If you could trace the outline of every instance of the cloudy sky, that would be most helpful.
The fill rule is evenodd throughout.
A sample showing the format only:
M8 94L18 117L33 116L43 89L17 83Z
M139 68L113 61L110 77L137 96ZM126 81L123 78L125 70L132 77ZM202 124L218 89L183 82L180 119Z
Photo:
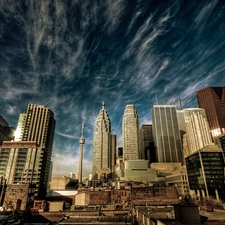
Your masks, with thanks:
M126 104L134 104L140 119L140 124L151 123L151 109L154 104L171 104L181 99L184 108L193 107L198 107L195 92L207 86L225 86L225 2L221 1L194 0L190 1L174 0L72 0L0 0L0 114L8 121L10 125L16 127L19 114L26 111L28 103L41 104L53 110L57 124L56 128L52 161L54 162L53 176L67 175L71 172L77 173L78 169L79 149L79 140L81 133L82 118L85 118L84 176L91 172L92 147L94 122L104 100L110 118L112 127L112 133L117 135L117 144L121 146L121 124L123 112Z

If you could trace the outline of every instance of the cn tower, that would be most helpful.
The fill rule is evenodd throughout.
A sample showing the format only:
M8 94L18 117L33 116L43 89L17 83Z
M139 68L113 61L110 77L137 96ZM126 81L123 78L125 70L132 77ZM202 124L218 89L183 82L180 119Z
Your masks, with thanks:
M80 157L79 164L78 173L79 185L81 188L82 184L82 171L83 155L83 146L85 142L84 135L84 121L83 119L82 126L82 131L81 136L79 140L80 148Z

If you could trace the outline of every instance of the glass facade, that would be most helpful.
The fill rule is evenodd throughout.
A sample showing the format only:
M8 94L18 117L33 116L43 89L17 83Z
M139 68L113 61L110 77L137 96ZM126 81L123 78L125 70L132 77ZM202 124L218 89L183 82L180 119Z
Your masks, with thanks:
M200 150L185 158L187 159L186 160L186 165L189 183L190 188L191 190L200 191L201 194L203 190L204 192L207 197L211 196L215 198L217 197L217 193L215 192L218 192L219 198L223 200L225 199L224 190L224 160L222 151L210 151Z
M176 110L176 106L174 105L154 105L152 109L152 118L153 128L154 142L156 149L156 161L159 162L179 162L183 163L182 143L181 142L180 131L178 125L177 115Z
M221 87L208 87L198 91L196 93L197 98L199 107L205 109L207 117L209 123L209 127L213 138L214 140L219 136L224 133L225 133L225 86Z

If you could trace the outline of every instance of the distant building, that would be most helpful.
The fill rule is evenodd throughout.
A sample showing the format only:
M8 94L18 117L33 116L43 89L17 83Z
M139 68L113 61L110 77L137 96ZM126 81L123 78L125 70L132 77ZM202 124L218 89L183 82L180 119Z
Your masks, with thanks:
M115 134L111 134L111 146L112 144L111 149L112 149L111 154L112 152L111 159L111 163L112 173L115 172L116 158L116 136Z
M149 162L150 161L141 159L139 160L126 160L124 161L120 158L118 158L117 161L117 166L116 173L119 178L118 180L125 181L143 182L144 183L146 184L153 183L157 180L156 171L155 169L149 168Z
M135 160L139 159L140 154L139 145L139 121L137 113L135 108L134 105L130 104L128 104L125 108L122 124L122 134L123 154L123 159L126 160Z
M140 146L141 160L142 159L148 160L151 164L151 162L155 162L155 153L154 142L153 137L152 124L144 124L143 126L142 124L140 131L139 130Z
M14 136L15 128L11 127L10 128L8 122L4 119L2 115L0 115L0 146L3 142L4 141L9 141L14 139Z
M156 150L156 161L159 162L184 162L183 158L181 138L180 135L180 131L178 125L177 114L175 105L154 105L152 109L152 120L153 128L154 142Z
M29 104L26 113L20 114L16 131L16 136L15 140L28 141L36 141L38 146L45 149L46 153L47 153L45 173L44 179L44 183L46 186L50 179L51 165L51 160L53 144L54 135L55 127L55 123L54 114L51 109L44 107L46 106L34 104Z
M205 110L200 108L191 108L187 109L183 109L185 122L186 127L187 141L189 151L189 155L190 154L208 145L212 145L212 139L210 133L208 122L206 116Z
M186 129L184 117L184 111L182 110L176 110L177 112L178 128L179 126L180 135L182 144L183 146L183 140L184 136L186 133Z
M100 110L98 115L95 121L94 133L93 150L92 168L92 172L93 180L104 179L106 179L108 176L112 171L112 154L111 133L111 123L103 102L102 105L102 109Z
M122 147L118 147L118 157L123 157L123 148Z
M207 117L209 123L209 127L214 141L219 135L225 133L225 86L222 87L208 87L198 91L196 93L197 98L199 107L205 109Z
M71 177L62 176L60 177L52 177L50 184L50 190L70 190L77 189L78 183L79 182L78 179L71 178Z
M1 164L0 171L0 177L4 177L6 181L6 185L21 184L21 185L28 184L33 185L31 192L33 193L33 197L36 199L40 197L44 197L46 190L46 185L44 181L45 171L46 169L47 153L45 149L41 147L39 147L35 141L16 141L18 142L5 141L0 148L0 160Z
M185 158L188 177L190 189L194 191L197 198L213 197L217 199L219 198L225 201L224 184L224 159L222 150L215 145L209 145L193 153Z

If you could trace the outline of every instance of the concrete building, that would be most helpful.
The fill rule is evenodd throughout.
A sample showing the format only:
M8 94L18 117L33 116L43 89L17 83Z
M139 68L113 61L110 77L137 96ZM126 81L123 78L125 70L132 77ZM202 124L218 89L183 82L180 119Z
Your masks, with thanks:
M15 128L9 126L8 122L4 119L2 115L0 115L0 146L3 142L4 141L9 141L14 139L14 136Z
M152 124L146 124L142 125L139 132L140 148L140 155L141 159L144 159L149 161L150 163L155 161L155 155L154 142L153 137Z
M224 185L224 158L222 150L215 145L209 145L197 151L192 153L192 154L185 158L190 190L193 190L198 197L206 198L213 197L219 199L225 200Z
M62 177L52 177L50 184L50 190L66 190L77 189L78 184L79 180L77 179L72 178L64 176L60 176Z
M16 131L16 139L14 140L29 141L36 141L38 146L45 149L46 153L47 153L46 166L45 170L44 181L45 185L47 186L48 181L50 180L51 160L53 143L55 127L55 123L54 114L51 109L47 108L42 105L33 104L29 104L27 110L26 114L20 114Z
M212 145L212 139L210 133L208 122L206 116L205 110L200 108L191 108L187 109L183 109L186 128L187 140L188 145L189 153L190 154L208 145Z
M187 174L186 167L182 166L183 167L178 168L173 171L171 171L171 174L166 176L166 184L171 185L175 185L175 188L176 186L178 192L181 197L189 196L189 186Z
M209 127L214 141L219 135L225 133L225 86L222 87L208 87L198 91L196 93L197 98L199 107L205 109L207 118L209 123Z
M123 159L126 160L138 160L140 156L139 143L139 121L137 113L135 108L134 105L130 104L125 107L122 124L122 135L123 155Z
M154 105L152 109L152 118L153 128L154 142L156 150L156 162L184 162L182 150L182 146L179 127L178 126L177 114L175 105Z
M112 171L112 154L111 133L111 123L103 102L102 105L102 109L100 110L98 115L95 121L94 133L93 150L92 168L92 172L93 180L104 179L106 179L108 176Z
M117 168L116 170L117 178L118 176L121 181L129 181L142 182L146 184L153 183L156 181L157 181L156 170L154 169L149 168L149 161L147 160L127 160L123 161L122 159L118 158L117 161Z
M33 197L36 198L40 197L44 197L46 190L46 184L44 180L45 171L46 167L47 153L45 149L41 147L39 147L35 141L24 141L18 142L5 141L0 148L0 165L1 163L0 172L0 177L4 177L6 181L6 185L19 184L23 185L29 183L35 187L32 187Z

